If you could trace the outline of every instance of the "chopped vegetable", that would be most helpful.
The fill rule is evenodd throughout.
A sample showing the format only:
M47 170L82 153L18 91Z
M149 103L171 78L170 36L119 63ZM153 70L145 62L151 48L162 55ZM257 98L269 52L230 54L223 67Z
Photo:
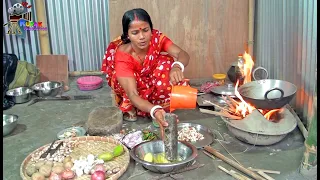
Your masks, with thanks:
M178 132L178 140L183 141L194 142L204 139L204 136L195 129L197 128L191 127L186 127L182 129Z

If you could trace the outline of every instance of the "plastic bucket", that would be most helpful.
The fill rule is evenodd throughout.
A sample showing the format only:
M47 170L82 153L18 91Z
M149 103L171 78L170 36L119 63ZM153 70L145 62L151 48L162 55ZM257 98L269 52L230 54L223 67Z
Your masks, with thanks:
M171 112L177 109L195 109L196 107L197 96L197 92L198 90L189 86L185 86L177 85L172 87L170 99L170 112Z

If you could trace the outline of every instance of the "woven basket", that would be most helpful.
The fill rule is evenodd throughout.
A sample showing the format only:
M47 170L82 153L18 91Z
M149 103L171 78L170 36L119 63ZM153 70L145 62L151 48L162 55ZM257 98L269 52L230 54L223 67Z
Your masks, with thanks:
M117 157L114 160L104 163L111 167L121 167L120 171L107 178L110 180L115 180L119 178L127 169L130 162L130 158L129 151L126 147L116 140L111 137L89 136L83 136L81 137L76 137L68 139L61 140L56 142L69 141L69 140L73 141L77 141L81 143L79 146L74 148L73 152L69 155L73 158L77 159L81 156L85 156L91 153L92 154L99 154L107 151L111 152L116 145L122 145L124 149L124 153L121 156ZM27 166L31 159L32 155L41 150L51 145L47 144L37 149L27 156L22 163L20 167L20 175L23 180L31 180L31 178L26 174L25 170ZM84 175L79 178L78 176L76 179L86 180L90 180L90 176L89 176ZM99 147L95 147L94 144L99 144ZM104 144L103 148L100 144Z
M78 88L82 91L86 91L95 90L101 87L102 87L103 83L103 79L101 77L93 76L85 76L77 79Z

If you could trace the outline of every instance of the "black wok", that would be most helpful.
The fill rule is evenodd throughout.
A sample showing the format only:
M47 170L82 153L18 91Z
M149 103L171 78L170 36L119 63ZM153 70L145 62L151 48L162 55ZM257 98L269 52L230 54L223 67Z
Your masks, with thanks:
M297 87L293 84L289 82L280 80L269 79L265 79L263 80L254 81L247 83L246 83L240 87L239 87L238 91L245 101L250 104L254 106L258 109L269 110L281 108L290 102L294 96L297 90Z

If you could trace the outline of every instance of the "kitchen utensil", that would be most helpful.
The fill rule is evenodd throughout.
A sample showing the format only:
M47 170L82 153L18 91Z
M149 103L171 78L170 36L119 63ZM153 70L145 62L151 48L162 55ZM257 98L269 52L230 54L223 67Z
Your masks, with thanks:
M200 164L196 163L198 164L193 164L184 168L180 170L168 173L166 173L160 176L153 177L151 180L159 180L169 176L172 177L172 175L180 174L181 173L192 170L200 168L204 166L206 164ZM172 178L175 179L177 178Z
M40 82L53 81L57 82L61 82L65 83L62 86L62 87L64 91L68 91L69 89L69 79L68 60L68 56L66 55L37 55L36 58L36 65L40 70L41 71L40 78Z
M178 142L178 136L177 121L177 117L175 114L167 113L166 113L164 117L165 121L169 124L168 125L167 127L164 127L164 140L163 138L165 149L165 156L169 161L173 161L177 160L178 156L178 152L177 148Z
M43 82L35 84L30 88L35 92L35 94L39 97L54 97L56 96L63 91L62 88L63 84L59 82L55 81L45 81L47 82Z
M234 161L226 157L222 154L217 151L213 148L209 146L205 146L204 149L218 158L232 166L244 173L248 175L257 180L264 180L264 179L254 172L245 168Z
M222 116L221 117L222 119L227 125L228 130L238 139L242 141L250 144L259 145L270 145L278 142L282 140L287 134L291 132L296 128L297 124L296 120L293 116L288 109L284 109L283 116L285 117L276 123L272 122L264 118L264 117L258 110L254 110L251 114L247 116L242 120L234 120L228 119Z
M86 130L82 127L71 127L60 131L61 132L57 133L57 138L61 140L61 139L65 139L69 138L74 137L84 136L86 134Z
M198 90L189 86L176 85L172 87L170 99L170 112L171 112L177 109L194 109L196 108L197 94Z
M203 147L211 144L214 140L214 136L212 132L207 128L204 126L199 124L189 123L178 123L177 129L178 127L178 132L182 129L187 127L188 128L193 127L200 133L205 137L203 138L205 139L194 142L187 142L193 145L198 149L203 148Z
M46 158L46 157L49 153L53 146L56 140L54 140L51 144L47 150L48 151L46 151L39 157L42 158Z
M9 134L16 128L17 124L18 117L17 115L9 114L3 114L3 136L5 136Z
M293 84L289 82L281 80L269 79L263 79L265 80L261 80L249 82L241 86L238 90L240 94L246 102L254 106L258 109L269 110L281 108L290 102L294 96L297 90L297 87Z
M11 89L6 92L6 95L9 96L14 97L15 101L15 103L19 104L24 103L25 103L31 100L32 94L32 90L30 88L26 87L21 87L17 88Z
M192 164L197 156L198 152L196 148L191 144L187 142L178 142L178 154L182 161L161 164L148 162L143 160L145 154L150 153L155 154L164 152L164 144L162 140L158 140L156 141L150 141L144 142L132 148L130 152L130 156L137 162L142 164L145 168L153 172L160 173L167 173L180 170Z
M211 89L211 93L212 92L219 95L228 95L234 97L235 97L235 88L233 84L228 82L226 82L225 85L220 86L216 86Z
M101 87L102 87L103 81L104 80L100 77L94 76L83 76L85 77L81 77L77 79L77 83L78 87L81 91L86 91L95 90Z
M29 106L38 102L43 101L48 101L65 100L81 100L90 99L94 98L90 95L75 95L73 96L68 96L52 97L39 97L32 100L33 101L28 104L28 106Z

